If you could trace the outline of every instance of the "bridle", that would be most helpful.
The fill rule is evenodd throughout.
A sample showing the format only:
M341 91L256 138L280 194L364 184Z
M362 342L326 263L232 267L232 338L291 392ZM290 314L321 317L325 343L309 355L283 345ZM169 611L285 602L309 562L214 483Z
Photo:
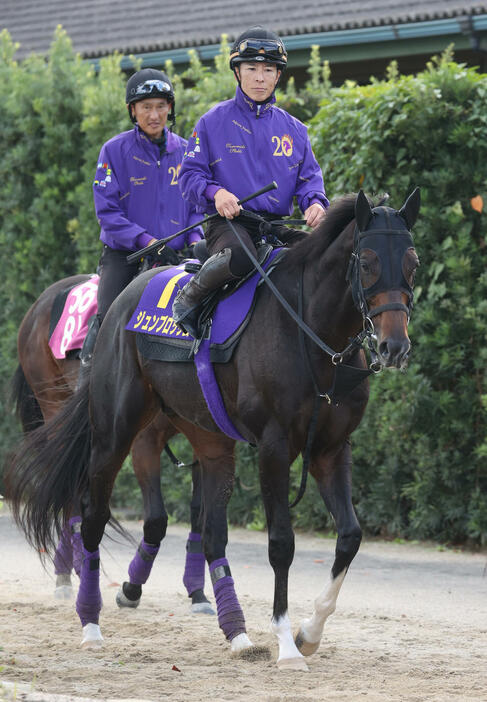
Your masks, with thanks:
M354 245L347 273L347 281L350 282L354 303L364 320L364 324L369 320L387 310L399 310L406 312L408 323L413 305L413 289L404 276L402 261L406 252L414 246L411 233L406 227L398 229L391 227L391 220L389 208L377 207L372 210L373 218L373 227L360 232L356 224L354 235ZM371 249L377 256L380 263L380 274L378 280L372 285L364 289L362 283L360 272L360 252L364 249ZM400 302L392 302L377 306L370 310L367 301L377 294L392 290L397 290L405 294L407 298L407 305ZM385 221L387 227L382 226Z

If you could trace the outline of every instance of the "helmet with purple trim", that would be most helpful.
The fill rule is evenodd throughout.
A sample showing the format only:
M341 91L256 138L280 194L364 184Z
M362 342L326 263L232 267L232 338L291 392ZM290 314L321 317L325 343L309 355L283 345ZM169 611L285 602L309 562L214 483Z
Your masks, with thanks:
M130 118L134 124L136 120L129 105L148 98L164 98L171 103L171 111L169 115L169 120L174 123L175 119L175 101L173 87L169 78L164 72L151 68L147 68L134 73L129 79L126 86L126 103L128 107Z
M232 47L230 53L230 67L233 71L241 62L268 62L277 65L278 69L282 71L286 68L287 62L287 53L283 43L279 36L273 32L265 29L260 26L255 26L245 31L237 38Z

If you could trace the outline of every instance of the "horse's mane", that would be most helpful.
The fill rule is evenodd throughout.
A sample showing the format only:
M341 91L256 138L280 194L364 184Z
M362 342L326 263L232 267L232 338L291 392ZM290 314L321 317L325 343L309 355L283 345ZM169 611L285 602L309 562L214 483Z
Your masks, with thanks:
M357 197L356 193L351 193L334 200L328 209L326 215L321 223L313 232L291 248L280 264L280 268L290 267L294 269L297 265L301 265L310 260L317 260L323 253L355 217L355 205ZM369 197L369 203L373 208L373 203Z

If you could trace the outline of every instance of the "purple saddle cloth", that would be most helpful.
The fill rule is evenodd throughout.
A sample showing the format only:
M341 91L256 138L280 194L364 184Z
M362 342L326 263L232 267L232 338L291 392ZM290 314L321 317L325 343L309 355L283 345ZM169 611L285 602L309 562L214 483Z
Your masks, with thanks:
M256 272L237 287L234 292L220 301L214 311L209 338L202 340L194 357L201 388L207 404L218 427L232 439L247 441L234 426L227 413L223 401L215 376L211 356L212 350L224 345L233 337L249 318L257 285L261 279L260 274ZM144 290L126 329L156 338L158 342L173 344L176 340L187 343L188 351L187 361L190 361L189 352L194 341L192 336L181 331L172 318L172 303L179 289L185 285L194 274L184 271L184 263L177 266L163 270L152 278ZM268 270L282 249L273 249L261 267Z

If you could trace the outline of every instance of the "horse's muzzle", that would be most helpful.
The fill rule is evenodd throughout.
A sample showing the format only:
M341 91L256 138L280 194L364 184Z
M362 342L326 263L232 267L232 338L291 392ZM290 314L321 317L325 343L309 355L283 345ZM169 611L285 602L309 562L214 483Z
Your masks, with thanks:
M378 347L378 353L379 359L382 365L387 368L396 368L398 369L405 368L407 364L410 347L410 342L407 337L402 339L386 339L381 341Z

